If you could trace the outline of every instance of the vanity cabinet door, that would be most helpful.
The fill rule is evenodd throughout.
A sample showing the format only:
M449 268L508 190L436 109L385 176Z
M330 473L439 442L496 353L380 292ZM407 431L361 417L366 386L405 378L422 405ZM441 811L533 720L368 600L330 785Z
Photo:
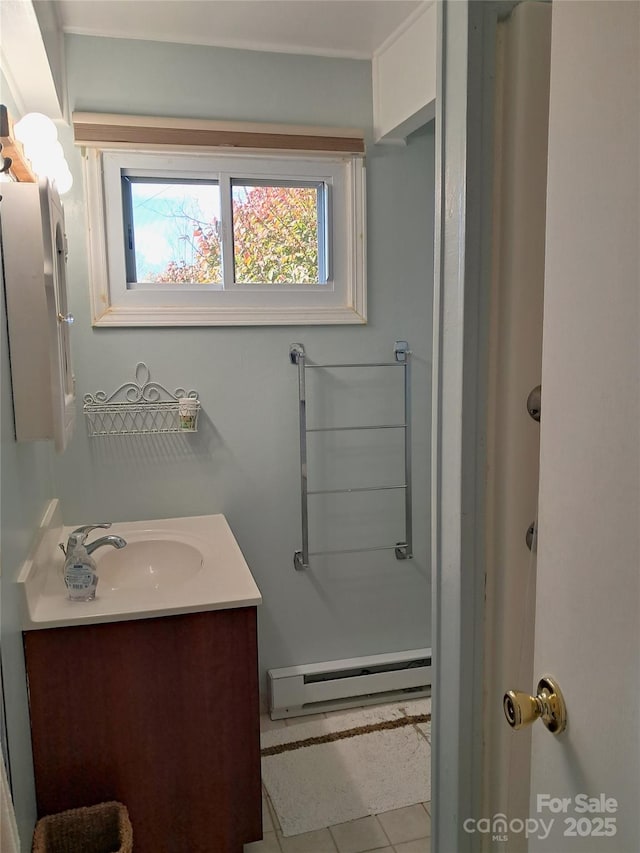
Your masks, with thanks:
M261 838L261 795L256 623L255 607L108 624L30 631L25 634L38 816L110 800L122 801L130 811L136 853L241 853L244 844Z

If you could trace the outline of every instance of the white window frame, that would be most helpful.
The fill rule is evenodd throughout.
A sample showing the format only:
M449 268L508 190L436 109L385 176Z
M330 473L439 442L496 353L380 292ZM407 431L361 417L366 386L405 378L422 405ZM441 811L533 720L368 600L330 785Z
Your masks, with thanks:
M93 326L158 326L366 324L365 160L361 155L344 154L254 153L150 151L105 148L87 149L84 158L89 231L90 278L92 321ZM236 285L227 289L217 285L127 285L124 247L121 179L122 169L162 176L211 178L216 180L220 175L278 181L323 181L329 186L331 200L328 221L328 240L331 260L329 280L324 284ZM231 235L223 233L223 240L231 240Z

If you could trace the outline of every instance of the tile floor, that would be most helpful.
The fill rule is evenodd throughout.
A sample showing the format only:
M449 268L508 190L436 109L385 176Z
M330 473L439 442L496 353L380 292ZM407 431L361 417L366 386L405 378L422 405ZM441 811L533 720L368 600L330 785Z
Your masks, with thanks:
M243 853L375 853L430 853L430 803L422 803L336 825L291 837L283 837L277 816L269 800L267 792L263 788L263 840L246 845ZM272 721L265 715L261 724L264 729L287 725L285 721ZM301 718L291 720L290 725L299 722ZM314 716L308 716L304 720L312 720Z

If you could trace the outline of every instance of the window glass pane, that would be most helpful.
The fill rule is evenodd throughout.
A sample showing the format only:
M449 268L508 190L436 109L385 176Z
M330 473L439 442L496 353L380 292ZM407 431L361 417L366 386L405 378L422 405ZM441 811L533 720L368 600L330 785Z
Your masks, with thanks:
M218 184L198 180L149 178L122 176L125 229L125 250L127 258L127 278L128 282L219 284L222 280L220 218L220 193Z
M322 184L302 185L234 179L232 183L233 229L235 282L242 284L312 284L325 283L320 271L325 267L320 246L324 244L324 188Z

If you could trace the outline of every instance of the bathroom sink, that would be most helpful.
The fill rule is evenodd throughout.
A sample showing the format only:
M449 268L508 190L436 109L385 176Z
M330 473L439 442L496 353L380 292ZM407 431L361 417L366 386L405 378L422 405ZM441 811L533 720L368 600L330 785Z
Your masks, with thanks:
M85 519L74 525L62 525L58 500L50 502L42 521L37 539L19 574L18 581L23 584L26 607L24 629L32 629L149 618L194 612L253 606L261 604L261 595L235 538L224 516L220 514L179 518L121 522L114 522L108 532L126 539L126 546L118 550L107 547L97 548L92 555L97 567L98 581L95 601L69 601L63 578L64 555L58 547ZM94 541L95 534L90 534L88 544Z
M99 591L102 592L106 587L112 592L128 589L158 590L183 585L204 569L204 556L198 548L179 540L160 538L148 538L136 539L128 538L126 548L118 550L104 549L94 554L99 578Z

